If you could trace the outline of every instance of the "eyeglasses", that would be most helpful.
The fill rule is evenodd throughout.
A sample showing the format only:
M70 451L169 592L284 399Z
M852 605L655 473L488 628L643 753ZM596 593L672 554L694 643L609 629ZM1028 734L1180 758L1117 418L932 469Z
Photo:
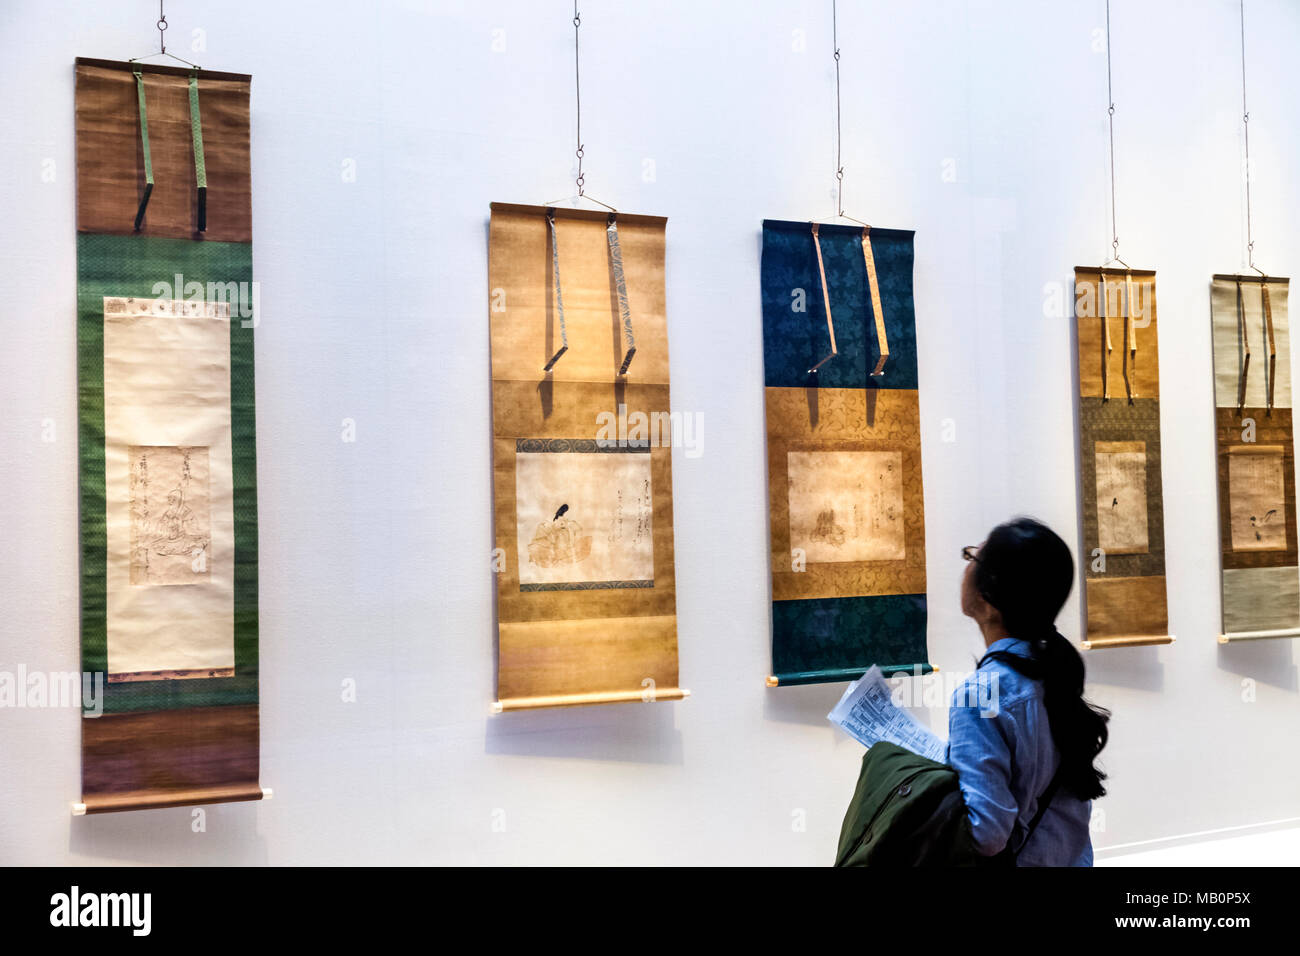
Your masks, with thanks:
M978 553L979 551L979 546L964 546L961 552L962 558L966 561L978 561L979 559Z

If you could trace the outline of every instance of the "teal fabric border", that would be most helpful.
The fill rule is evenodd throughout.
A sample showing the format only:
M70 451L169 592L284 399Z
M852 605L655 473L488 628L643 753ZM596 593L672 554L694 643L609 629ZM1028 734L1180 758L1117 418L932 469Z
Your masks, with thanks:
M106 669L106 564L103 353L103 297L107 295L156 298L155 283L174 283L179 273L187 283L243 283L246 290L252 290L251 245L138 236L81 234L77 235L78 315L77 319L81 536L81 630L83 671L103 673ZM104 713L117 713L258 702L258 553L253 318L239 318L233 305L230 326L233 505L235 546L234 591L235 676L229 678L131 682L105 685Z
M778 676L779 686L789 686L809 684L854 681L861 677L868 668L861 667L789 673ZM935 670L929 663L919 663L911 665L889 665L879 667L884 678L898 675L911 676L930 674Z
M874 663L886 674L910 672L919 664L924 672L929 673L927 645L927 603L926 594L893 594L882 595L773 601L772 671L781 685L856 679Z

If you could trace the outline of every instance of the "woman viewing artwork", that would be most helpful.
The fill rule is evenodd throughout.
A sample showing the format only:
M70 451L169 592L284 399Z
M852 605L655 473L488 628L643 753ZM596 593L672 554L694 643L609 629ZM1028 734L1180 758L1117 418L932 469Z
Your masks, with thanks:
M961 610L978 624L987 649L974 672L956 691L950 711L948 763L956 770L977 851L987 857L1010 852L1018 865L1091 866L1093 858L1089 829L1092 800L1105 795L1104 774L1093 763L1107 742L1109 713L1083 698L1085 670L1081 656L1053 624L1073 585L1074 565L1068 546L1055 532L1034 519L1018 518L993 528L982 545L962 549L968 563L961 585Z

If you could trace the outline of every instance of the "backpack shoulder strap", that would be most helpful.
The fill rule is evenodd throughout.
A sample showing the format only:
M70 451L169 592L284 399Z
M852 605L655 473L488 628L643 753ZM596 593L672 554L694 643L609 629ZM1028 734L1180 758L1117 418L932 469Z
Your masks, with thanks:
M1060 786L1063 767L1058 768L1047 788L1039 798L1037 809L1026 830L1025 835L1016 849L1011 854L1013 860L1017 858L1029 841L1049 807Z

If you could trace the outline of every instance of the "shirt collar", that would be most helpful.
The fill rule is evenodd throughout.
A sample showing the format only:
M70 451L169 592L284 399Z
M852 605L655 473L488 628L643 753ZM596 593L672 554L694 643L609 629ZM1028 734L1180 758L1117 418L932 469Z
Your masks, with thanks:
M1022 639L1011 637L1007 637L996 641L987 647L986 653L994 651L1008 651L1016 653L1026 653L1029 649L1029 642Z

